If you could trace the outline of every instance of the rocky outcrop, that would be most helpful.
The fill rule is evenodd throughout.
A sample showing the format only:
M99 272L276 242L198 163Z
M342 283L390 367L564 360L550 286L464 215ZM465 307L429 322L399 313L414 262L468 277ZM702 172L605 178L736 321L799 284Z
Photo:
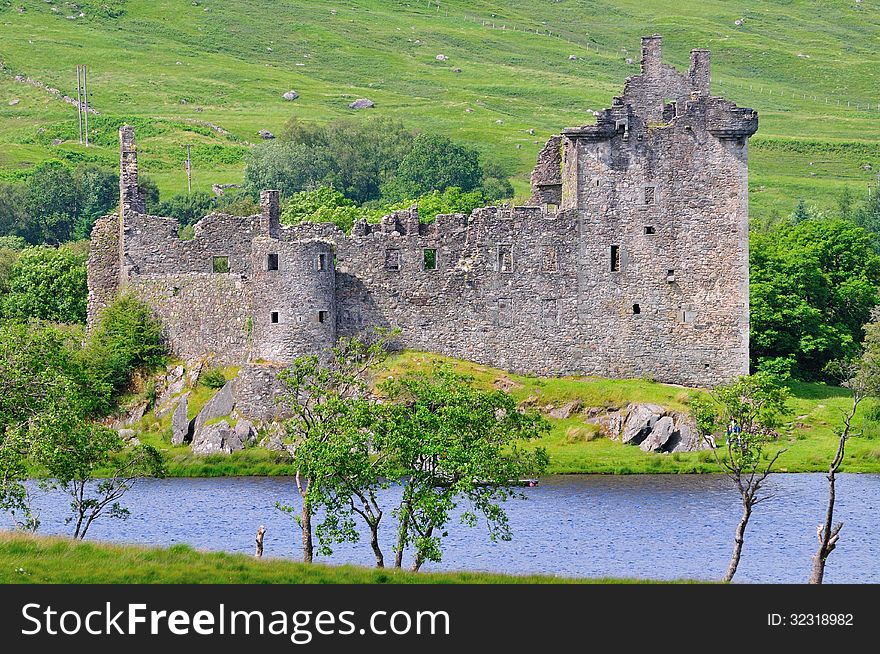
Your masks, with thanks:
M359 98L353 102L348 105L349 108L357 110L361 109L372 108L374 107L374 102L368 99L364 98Z
M194 454L204 455L217 454L230 454L235 451L241 450L244 446L237 432L232 428L226 420L204 426L193 438L192 449Z
M649 435L658 421L665 413L665 409L661 406L654 404L630 404L627 408L627 416L623 426L621 441L625 444L633 444L640 445Z
M552 409L547 413L551 418L558 419L567 419L570 417L581 408L581 402L578 400L573 400L561 406Z
M235 380L227 382L204 406L194 420L192 431L194 439L198 436L202 429L208 421L227 416L231 414L235 405L234 394L234 390Z
M172 435L171 439L172 445L180 445L190 438L190 422L188 418L188 395L184 395L179 401L172 417Z
M672 416L663 416L657 420L645 439L639 445L640 449L646 452L661 452L669 441L674 430L674 422Z
M622 422L622 429L620 438L622 442L637 445L645 452L689 452L708 449L709 445L700 438L692 418L687 414L667 410L663 407L655 404L630 404L627 408L627 416Z

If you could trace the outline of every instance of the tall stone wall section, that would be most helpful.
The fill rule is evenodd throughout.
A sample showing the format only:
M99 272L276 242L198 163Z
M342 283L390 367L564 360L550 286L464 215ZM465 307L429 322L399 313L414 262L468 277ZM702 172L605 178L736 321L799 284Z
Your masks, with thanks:
M399 346L446 354L520 372L651 378L690 385L713 385L748 371L748 272L747 141L757 128L757 113L710 95L709 52L694 49L689 70L682 74L661 61L660 38L643 38L641 74L627 79L623 94L589 126L567 129L547 142L532 176L532 207L485 207L468 215L442 215L423 225L415 208L387 215L377 224L356 223L350 236L329 225L280 226L278 191L264 191L259 215L242 218L216 213L197 223L193 240L180 241L174 220L145 215L136 184L137 155L133 132L120 130L122 226L110 216L96 224L89 265L90 319L117 287L127 287L155 308L173 348L186 358L212 354L218 362L268 364L263 373L302 354L323 352L338 338L377 326L401 328Z

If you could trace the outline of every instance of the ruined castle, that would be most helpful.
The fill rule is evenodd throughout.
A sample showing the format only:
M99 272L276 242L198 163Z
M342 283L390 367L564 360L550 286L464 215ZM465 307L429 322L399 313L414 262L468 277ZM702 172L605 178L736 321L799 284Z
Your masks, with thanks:
M531 177L532 206L480 208L469 215L438 215L433 223L423 224L415 209L395 212L377 224L357 223L349 236L330 224L279 225L279 192L263 191L260 214L244 218L215 212L197 223L193 240L179 240L176 220L148 215L137 185L137 151L133 129L121 128L120 213L100 219L93 230L88 268L90 322L123 289L151 305L161 320L171 348L184 360L211 355L218 363L284 363L303 353L319 353L342 337L372 326L400 327L399 346L430 351L511 370L545 375L582 374L624 378L645 376L686 385L713 385L748 372L748 234L747 167L748 138L757 130L757 113L710 94L709 51L693 50L686 74L662 62L660 36L642 38L641 74L628 78L623 93L588 126L566 129L546 142Z

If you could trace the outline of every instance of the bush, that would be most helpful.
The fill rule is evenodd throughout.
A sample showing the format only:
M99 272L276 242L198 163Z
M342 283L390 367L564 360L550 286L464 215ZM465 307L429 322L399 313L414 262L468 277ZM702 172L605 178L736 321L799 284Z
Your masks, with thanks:
M167 350L162 337L161 326L148 307L132 296L122 295L102 311L87 345L86 352L96 376L103 378L118 392L127 385L134 370L138 368L153 368L163 363Z
M158 203L155 209L155 213L162 216L175 218L182 227L193 225L215 208L216 202L216 197L209 193L202 191L197 191L190 194L179 194Z
M420 134L415 140L411 151L405 156L398 169L395 177L382 188L382 196L394 202L409 197L418 197L436 190L441 192L450 187L457 187L466 192L478 189L483 181L483 175L477 151L456 143L447 137L439 135Z
M199 377L199 383L209 388L218 389L223 387L227 381L222 371L217 368L210 368L201 373Z

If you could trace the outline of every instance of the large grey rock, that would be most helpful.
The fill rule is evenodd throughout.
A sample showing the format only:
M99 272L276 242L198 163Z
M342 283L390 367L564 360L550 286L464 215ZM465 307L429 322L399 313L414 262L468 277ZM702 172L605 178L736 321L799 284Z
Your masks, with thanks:
M289 90L282 95L283 99L287 101L291 101L295 100L300 96L297 92L293 90Z
M204 426L200 432L193 437L192 452L199 455L220 454L229 454L243 448L241 441L226 420Z
M581 407L581 402L578 400L573 400L559 407L557 407L549 411L549 416L555 419L567 419Z
M180 445L186 441L189 437L188 400L188 394L181 397L172 416L172 445Z
M275 135L269 131L264 129L262 129L258 131L258 135L265 140L270 140L275 139Z
M611 440L620 440L624 420L622 414L619 410L613 410L601 415L589 418L586 422L598 425L602 434L607 438Z
M650 432L640 444L639 448L646 452L661 452L669 441L674 431L674 422L672 417L668 416L663 416L657 420Z
M227 416L231 413L235 405L234 392L234 380L227 382L204 406L195 419L193 431L194 438L197 436L206 422L219 418Z
M167 414L175 405L174 398L183 391L186 381L184 367L182 364L173 367L166 375L162 383L163 389L156 402L156 417L160 418Z
M666 412L664 408L658 405L652 404L631 404L628 408L628 414L624 424L621 440L624 443L640 444L650 433L656 423Z
M236 435L242 444L245 445L253 444L256 440L256 431L252 423L245 419L239 419L234 430Z
M373 101L365 98L359 98L353 102L348 105L350 109L361 109L372 108L375 106Z
M673 452L692 452L708 449L712 446L698 434L695 424L692 418L684 414L675 414L675 431L665 447L666 451Z

